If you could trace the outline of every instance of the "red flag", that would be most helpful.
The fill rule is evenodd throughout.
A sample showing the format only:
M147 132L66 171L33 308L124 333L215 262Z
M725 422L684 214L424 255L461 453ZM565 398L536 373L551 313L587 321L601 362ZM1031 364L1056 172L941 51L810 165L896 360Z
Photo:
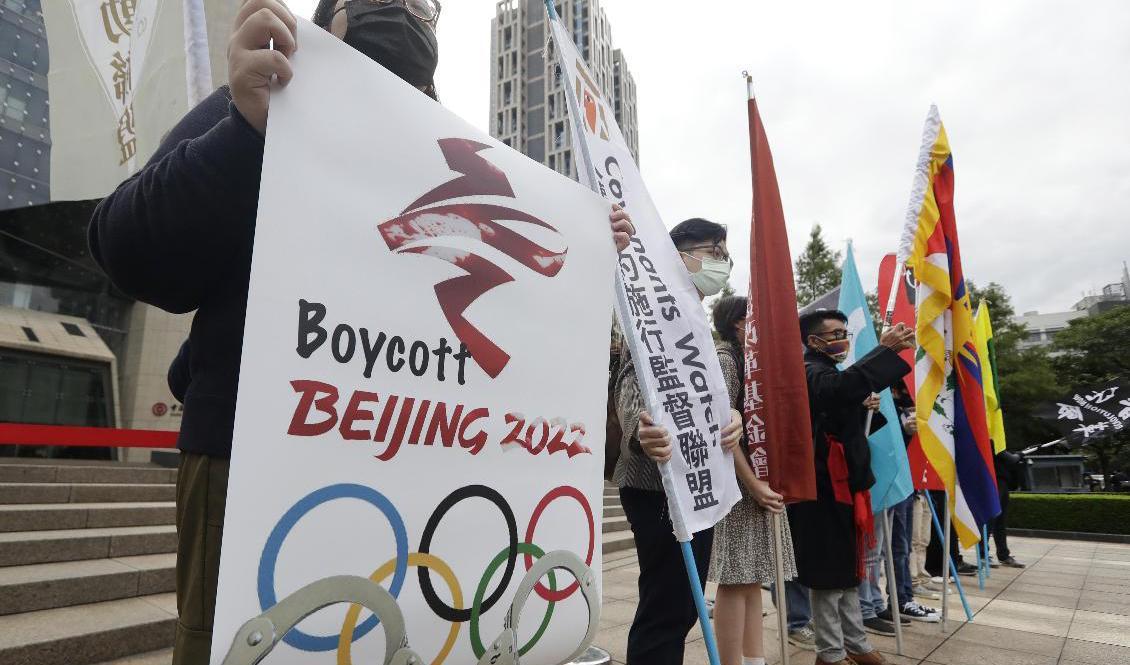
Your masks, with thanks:
M907 270L900 275L893 310L889 313L891 325L902 323L912 328L916 326L914 276ZM915 489L925 489L940 490L944 489L942 482L928 462L917 435L915 435L908 446L907 452L911 470L911 474ZM895 253L885 255L880 264L878 283L878 301L885 309L888 304L897 266ZM915 380L913 370L904 377L904 384L912 397L915 393ZM913 348L901 351L900 356L913 368L915 363Z
M750 278L745 347L745 389L744 412L753 470L789 503L816 499L810 414L791 258L780 196L768 141L752 93L748 105L753 188L753 209L750 239Z

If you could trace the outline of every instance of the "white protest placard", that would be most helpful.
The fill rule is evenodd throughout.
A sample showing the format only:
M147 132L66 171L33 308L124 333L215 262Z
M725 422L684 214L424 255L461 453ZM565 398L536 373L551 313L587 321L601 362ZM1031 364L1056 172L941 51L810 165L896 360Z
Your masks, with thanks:
M515 620L523 663L557 663L571 656L585 640L600 582L603 446L608 349L615 258L607 201L477 131L343 42L301 20L292 82L272 95L249 291L211 663L220 664L242 625L308 584L337 575L369 576L390 591L404 618L408 644L426 663L475 664L500 634L517 588L541 553L570 552L592 568L588 598L566 571L542 579ZM385 638L375 616L340 603L311 615L276 645L267 662L277 665L384 663Z
M680 542L720 521L741 498L731 454L721 451L721 431L731 419L730 403L709 325L697 291L647 190L611 108L559 20L549 20L569 106L575 159L583 182L629 212L636 230L627 249L619 255L620 274L617 285L618 311L625 336L631 350L644 401L651 415L673 435L676 454L659 466L676 536Z

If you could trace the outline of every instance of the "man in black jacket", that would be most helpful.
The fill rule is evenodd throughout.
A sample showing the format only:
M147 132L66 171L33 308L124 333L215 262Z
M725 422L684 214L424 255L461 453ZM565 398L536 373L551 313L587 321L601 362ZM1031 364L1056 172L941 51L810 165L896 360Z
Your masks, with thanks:
M789 515L795 547L800 583L810 588L818 665L877 665L887 662L866 638L857 589L862 577L864 552L874 533L869 491L875 480L870 470L870 452L864 427L868 408L864 404L872 394L891 386L911 370L897 353L913 344L914 331L901 324L884 332L877 348L841 372L836 366L846 358L851 342L846 325L848 317L836 310L819 310L802 316L800 324L804 345L809 398L813 426L817 500L791 505ZM874 413L871 432L886 424L881 414Z
M178 539L176 582L179 618L174 647L173 665L205 663L209 657L232 434L261 167L272 78L284 85L293 77L288 59L298 46L296 18L280 0L247 0L238 11L228 50L229 86L220 88L194 108L172 129L144 168L122 184L97 207L88 229L91 253L119 289L142 301L175 313L196 311L188 340L169 375L182 393L185 410L177 445L181 452L176 495ZM391 0L384 2L319 0L313 22L434 98L433 76L439 59L435 28L440 9L438 0ZM627 215L614 207L610 220L617 247L626 247L631 226ZM326 109L327 118L345 109Z

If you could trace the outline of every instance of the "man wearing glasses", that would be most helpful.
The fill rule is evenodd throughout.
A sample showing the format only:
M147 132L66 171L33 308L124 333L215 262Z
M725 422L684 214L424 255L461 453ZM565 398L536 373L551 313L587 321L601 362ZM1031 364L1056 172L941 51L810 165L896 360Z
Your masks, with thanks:
M209 660L237 387L259 186L272 78L286 85L294 75L288 60L298 47L296 18L281 0L245 0L238 12L228 48L229 85L219 88L189 112L167 135L146 166L100 203L91 220L88 235L92 255L119 289L139 300L175 313L196 312L189 337L169 372L173 393L184 397L185 410L177 445L181 452L176 492L177 550L176 583L178 612L173 665L203 664ZM435 31L441 9L438 0L321 0L313 22L435 99L434 77L439 55ZM631 227L627 214L614 208L609 220L618 250L626 248ZM345 109L328 109L327 118Z
M820 310L803 315L800 320L813 431L817 500L791 505L789 513L800 583L810 589L818 665L877 665L887 662L869 642L865 632L857 588L863 576L864 554L875 538L869 491L875 480L870 469L870 452L864 427L868 410L876 406L871 395L893 385L912 369L897 354L913 345L914 331L900 324L882 333L879 346L842 372L836 366L846 358L852 344L845 314L836 310ZM886 423L876 409L872 422L872 432Z

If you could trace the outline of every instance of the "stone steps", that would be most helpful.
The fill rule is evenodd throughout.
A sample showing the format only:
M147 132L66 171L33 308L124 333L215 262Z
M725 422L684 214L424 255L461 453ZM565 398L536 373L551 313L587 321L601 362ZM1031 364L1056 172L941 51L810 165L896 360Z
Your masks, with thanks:
M114 502L166 502L175 500L175 484L101 483L16 483L0 482L0 505Z
M168 593L89 604L0 616L0 663L7 665L86 665L170 647L173 641L176 619L175 594Z
M91 603L170 592L175 591L175 553L158 554L17 566L0 568L0 616Z
M0 483L126 484L175 484L178 470L146 466L92 465L52 465L0 463Z
M175 501L161 502L78 503L0 505L0 532L33 531L128 526L143 526L171 524L175 522Z
M174 525L96 528L0 533L0 567L117 557L174 552L176 547L176 530Z

